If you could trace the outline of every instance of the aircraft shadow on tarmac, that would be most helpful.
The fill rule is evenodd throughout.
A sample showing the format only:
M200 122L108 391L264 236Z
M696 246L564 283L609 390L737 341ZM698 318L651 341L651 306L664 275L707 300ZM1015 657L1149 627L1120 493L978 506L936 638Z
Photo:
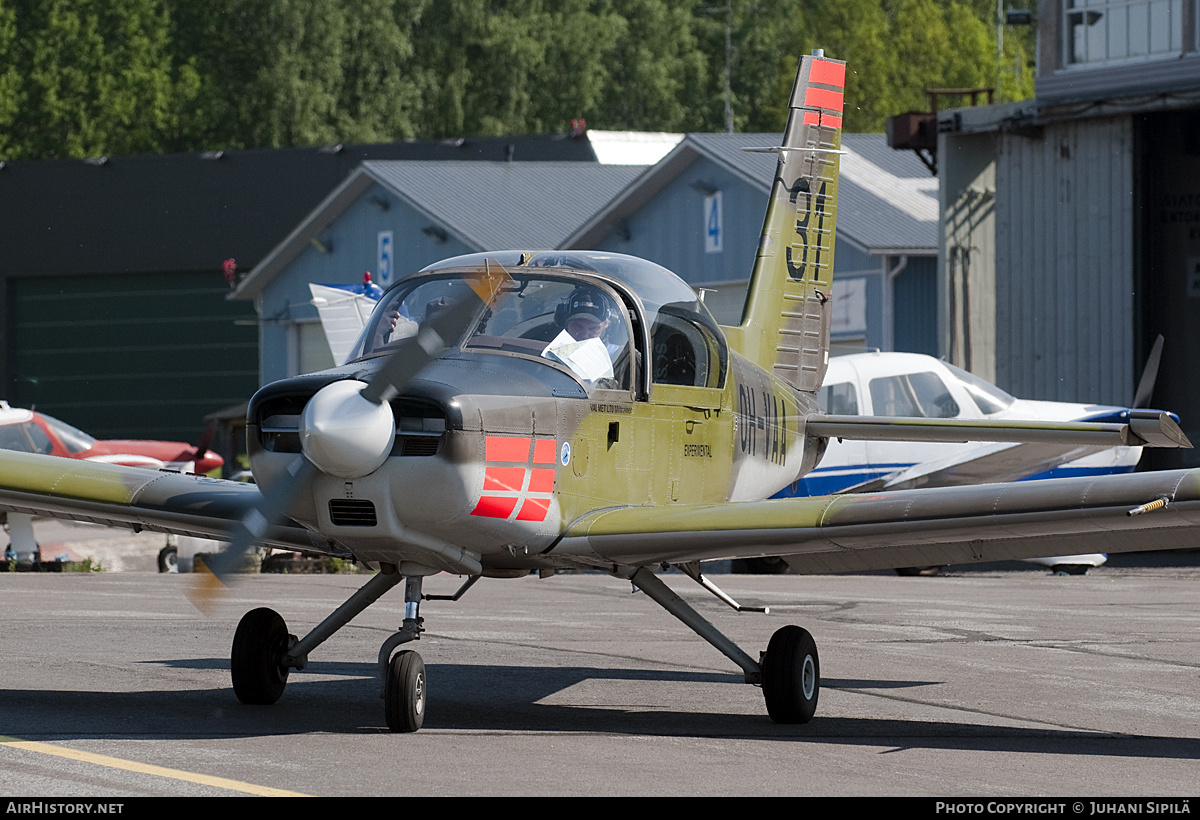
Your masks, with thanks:
M763 711L758 693L742 683L738 674L647 669L429 664L426 671L434 685L424 731L593 732L649 736L746 738L833 744L875 745L888 750L920 748L1113 756L1152 759L1200 759L1200 739L1145 736L1038 727L1004 727L984 723L827 716L802 726L774 725ZM0 689L0 718L6 735L30 739L65 740L94 737L234 737L324 732L340 734L386 733L376 699L377 685L372 664L313 662L304 672L294 673L280 702L268 707L239 704L230 687L208 690L105 692ZM825 688L902 690L938 685L935 681L876 681L824 679ZM173 668L227 668L224 659L190 659L158 663ZM601 681L594 689L574 693L571 703L541 702L571 687ZM712 687L745 687L744 713L727 713L737 696ZM705 708L714 695L722 698L720 709Z

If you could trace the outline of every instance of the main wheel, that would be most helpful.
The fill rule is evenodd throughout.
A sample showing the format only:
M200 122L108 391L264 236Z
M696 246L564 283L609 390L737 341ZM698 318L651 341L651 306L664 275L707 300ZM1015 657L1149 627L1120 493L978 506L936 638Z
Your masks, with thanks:
M276 702L283 693L290 670L282 662L291 640L283 618L270 608L260 608L248 612L241 620L235 634L231 656L231 671L234 690L239 700L246 704L264 705Z
M178 550L176 546L170 545L166 545L160 551L157 559L158 571L161 573L178 573Z
M394 732L414 732L421 728L425 714L426 696L426 684L425 667L422 659L415 651L405 650L396 654L390 661L384 687L385 715L388 727Z
M762 686L769 715L775 723L807 723L816 712L820 684L819 658L814 641L808 630L790 624L776 631L770 641L762 663Z

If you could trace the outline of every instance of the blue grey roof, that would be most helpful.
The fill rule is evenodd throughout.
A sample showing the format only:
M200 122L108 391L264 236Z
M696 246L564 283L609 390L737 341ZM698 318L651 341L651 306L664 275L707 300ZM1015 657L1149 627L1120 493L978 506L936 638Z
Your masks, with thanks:
M907 252L935 254L938 243L938 181L914 154L890 149L883 134L843 134L839 189L838 234L871 253ZM628 188L573 237L576 242L601 221L625 210L636 208L695 159L705 157L724 166L768 194L778 160L774 152L748 152L747 148L774 148L782 142L779 134L728 134L692 133L666 158Z
M510 163L495 162L371 161L363 163L363 168L415 208L436 219L465 242L481 250L515 248L556 249L566 236L643 172L646 166L623 166L568 162Z

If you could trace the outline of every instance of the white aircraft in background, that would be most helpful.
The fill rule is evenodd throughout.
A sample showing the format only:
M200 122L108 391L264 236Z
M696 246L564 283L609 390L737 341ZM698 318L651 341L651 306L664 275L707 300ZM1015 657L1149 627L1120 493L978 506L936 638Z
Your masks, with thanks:
M775 497L813 496L1053 478L1093 476L1133 472L1142 454L1141 446L1056 445L1051 443L931 442L832 439L819 465ZM1131 409L1126 407L1018 399L985 380L929 355L897 352L871 352L832 357L818 399L824 412L838 415L956 419L1010 419L1127 423ZM1080 574L1107 561L1104 553L1026 559L1064 574ZM1133 404L1135 410L1149 403L1162 346L1160 335L1148 361ZM901 574L927 573L937 568L901 569ZM753 568L769 570L763 563ZM776 568L787 566L776 559Z

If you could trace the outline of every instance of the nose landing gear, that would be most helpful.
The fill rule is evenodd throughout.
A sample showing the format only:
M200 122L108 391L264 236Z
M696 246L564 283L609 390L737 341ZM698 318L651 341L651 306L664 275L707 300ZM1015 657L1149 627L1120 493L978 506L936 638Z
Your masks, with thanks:
M253 610L243 617L236 631L231 656L231 670L235 694L241 702L253 705L273 704L282 696L291 669L304 669L308 654L401 580L405 580L406 615L403 626L382 645L379 656L379 665L383 682L381 694L385 704L385 716L388 727L396 732L412 732L421 728L425 715L427 686L424 662L417 653L407 650L391 655L399 644L418 639L423 629L419 611L422 576L403 577L393 568L375 576L301 640L289 634L283 617L267 607Z

